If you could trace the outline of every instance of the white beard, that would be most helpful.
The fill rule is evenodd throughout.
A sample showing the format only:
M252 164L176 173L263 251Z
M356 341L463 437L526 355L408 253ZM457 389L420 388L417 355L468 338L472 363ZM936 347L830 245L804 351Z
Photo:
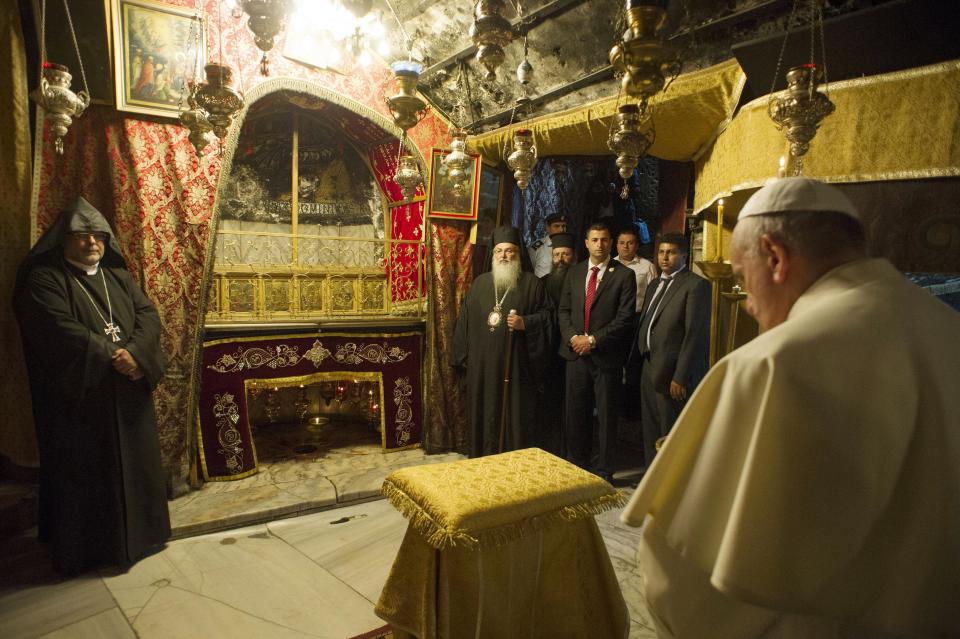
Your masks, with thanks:
M516 286L520 275L520 260L518 259L505 263L494 261L492 267L492 274L496 290L500 292L501 295L511 288Z

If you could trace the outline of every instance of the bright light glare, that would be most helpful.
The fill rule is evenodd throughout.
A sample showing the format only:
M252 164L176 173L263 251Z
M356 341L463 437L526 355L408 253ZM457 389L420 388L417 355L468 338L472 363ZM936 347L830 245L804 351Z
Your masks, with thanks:
M374 11L360 20L344 8L340 0L296 0L295 8L288 22L289 30L287 48L292 48L318 66L332 67L339 63L343 55L342 49L349 47L355 32L360 32L363 49L355 54L356 64L367 66L373 62L373 51L385 58L390 54L390 48L386 36L386 29Z

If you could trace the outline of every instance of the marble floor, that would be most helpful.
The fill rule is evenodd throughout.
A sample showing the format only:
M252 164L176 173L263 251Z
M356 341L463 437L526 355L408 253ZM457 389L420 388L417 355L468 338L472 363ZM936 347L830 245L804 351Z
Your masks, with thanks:
M104 571L64 581L51 574L42 547L26 535L0 543L0 633L5 639L47 638L114 638L169 639L205 637L323 638L346 639L383 625L372 611L405 531L406 521L383 499L325 511L172 541L165 550L138 563L126 574ZM616 510L597 517L630 611L632 639L653 639L655 635L639 594L634 556L639 531L621 525Z
M383 451L377 438L350 436L349 429L340 429L325 435L315 450L299 453L294 452L298 446L290 445L292 435L281 430L264 445L257 474L240 480L207 482L200 489L170 501L169 506L174 539L306 514L378 497L383 480L393 470L413 465L453 461L463 457L455 453L427 455L420 448L390 452Z

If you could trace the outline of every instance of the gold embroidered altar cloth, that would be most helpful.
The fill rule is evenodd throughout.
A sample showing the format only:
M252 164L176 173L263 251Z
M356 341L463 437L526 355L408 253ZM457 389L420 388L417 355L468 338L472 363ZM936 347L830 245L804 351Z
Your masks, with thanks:
M452 637L510 638L561 637L626 638L630 624L626 606L593 514L623 504L623 496L605 481L540 449L527 449L488 457L402 469L387 476L382 491L411 522L375 611L394 628L397 637L441 638Z

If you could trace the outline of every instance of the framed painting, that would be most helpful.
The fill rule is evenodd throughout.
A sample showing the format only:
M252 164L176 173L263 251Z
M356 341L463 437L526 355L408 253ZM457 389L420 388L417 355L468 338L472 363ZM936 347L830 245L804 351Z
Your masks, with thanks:
M429 180L428 207L429 216L433 217L471 221L477 221L480 182L481 164L479 155L469 154L472 161L466 171L467 175L467 184L465 189L459 193L454 190L453 185L446 172L446 168L442 163L442 159L450 152L446 150L433 148L431 154L431 160Z
M188 91L188 82L201 78L204 61L205 39L203 20L194 10L149 0L111 0L113 30L114 72L117 110L176 118Z

